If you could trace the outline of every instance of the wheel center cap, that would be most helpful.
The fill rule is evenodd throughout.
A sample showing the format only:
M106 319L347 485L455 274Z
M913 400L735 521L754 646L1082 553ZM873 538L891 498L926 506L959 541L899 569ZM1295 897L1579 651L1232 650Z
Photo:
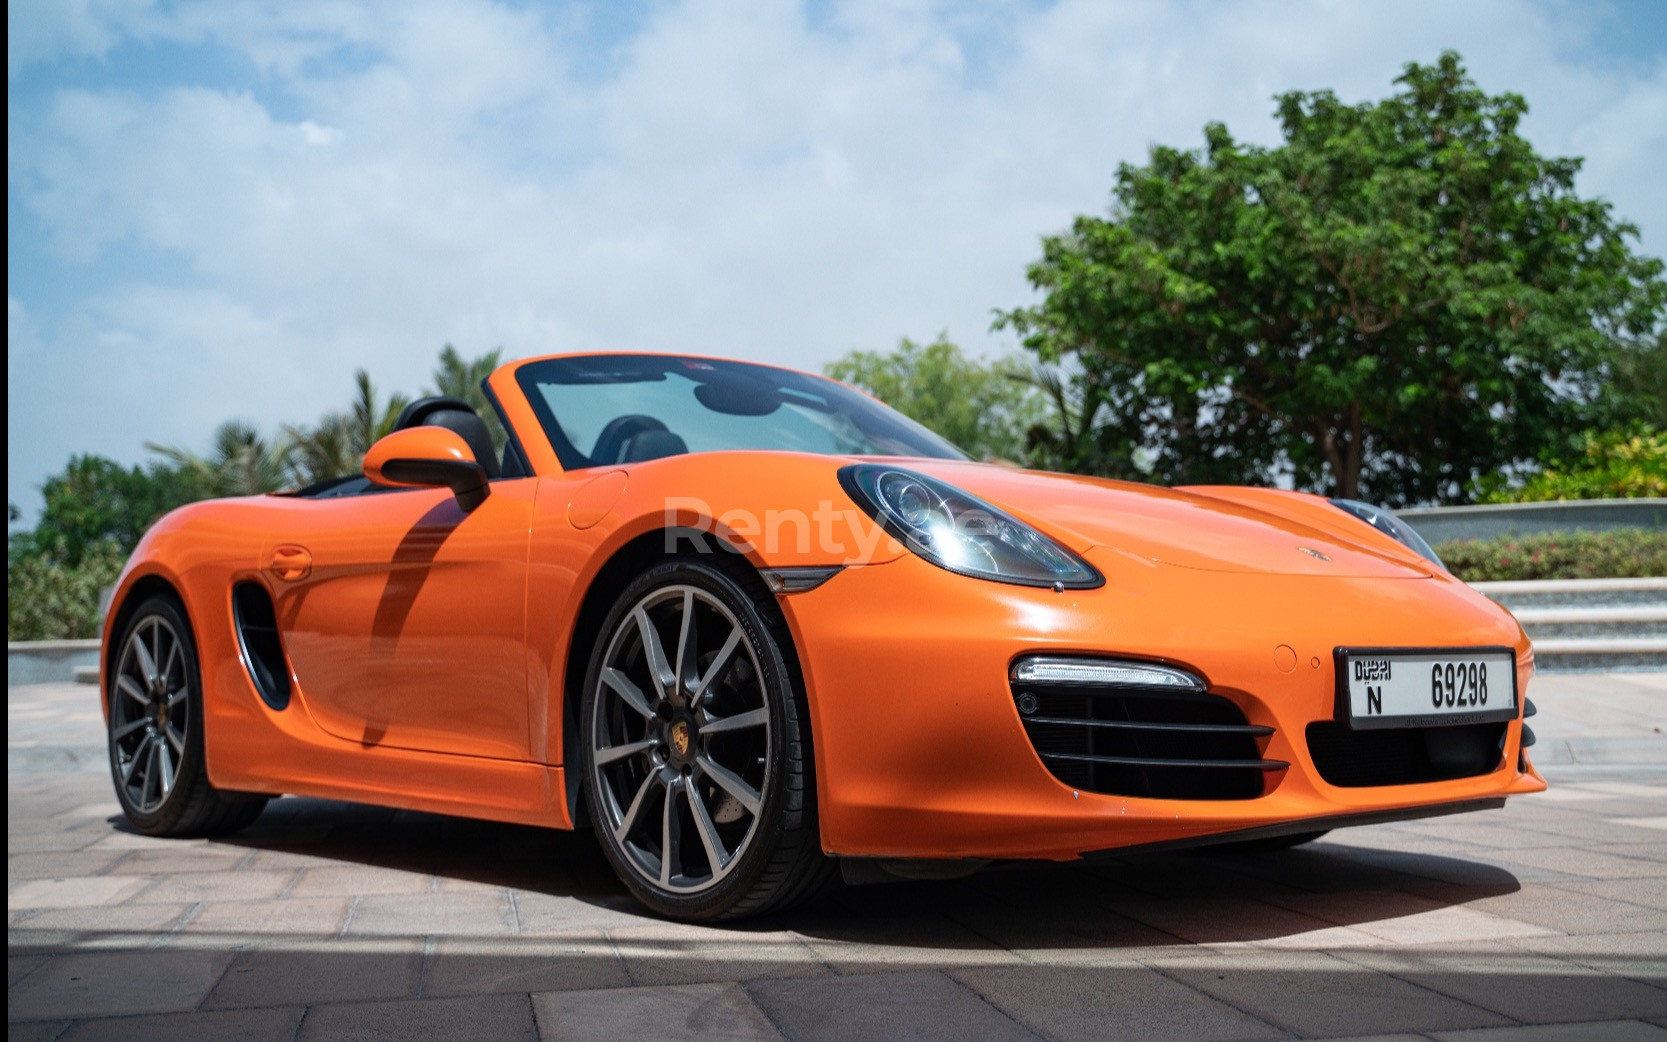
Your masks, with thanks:
M690 746L690 730L687 722L679 719L670 727L670 744L676 756L680 758L687 757Z

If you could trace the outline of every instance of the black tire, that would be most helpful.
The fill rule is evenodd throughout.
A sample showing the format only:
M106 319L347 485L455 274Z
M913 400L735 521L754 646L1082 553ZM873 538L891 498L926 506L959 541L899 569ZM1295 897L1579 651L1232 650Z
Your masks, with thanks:
M1326 835L1331 830L1318 830L1316 831L1297 833L1217 844L1202 849L1209 851L1217 851L1225 853L1248 853L1271 852L1289 849L1312 842Z
M634 897L659 915L689 921L737 919L779 910L813 896L832 878L834 863L820 852L808 708L792 640L770 594L744 563L722 557L670 561L651 568L622 590L601 628L587 671L581 702L579 743L587 807L604 854ZM652 653L644 622L656 636L657 661Z
M141 833L156 836L194 836L231 832L249 825L259 816L269 797L214 789L207 778L201 675L193 634L182 604L170 594L155 594L142 602L127 621L109 664L107 747L117 798L128 821Z

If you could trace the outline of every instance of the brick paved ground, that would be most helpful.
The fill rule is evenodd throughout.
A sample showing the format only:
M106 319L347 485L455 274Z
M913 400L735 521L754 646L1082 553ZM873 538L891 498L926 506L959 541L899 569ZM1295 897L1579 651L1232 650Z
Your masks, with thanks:
M671 925L642 915L625 897L586 837L303 799L275 802L253 829L229 841L157 841L125 830L108 788L93 688L64 685L10 688L8 704L8 971L10 1039L616 1038L1181 1038L1235 1040L1372 1036L1466 1040L1667 1040L1667 674L1541 677L1535 682L1541 761L1555 789L1494 812L1343 831L1307 848L1273 855L1157 855L1100 865L1009 869L958 881L844 889L815 907L762 923L719 929Z

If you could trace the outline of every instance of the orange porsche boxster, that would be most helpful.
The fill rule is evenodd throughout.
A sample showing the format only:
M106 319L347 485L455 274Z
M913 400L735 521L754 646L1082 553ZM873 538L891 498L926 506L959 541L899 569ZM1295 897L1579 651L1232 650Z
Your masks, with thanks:
M668 355L593 354L513 361L483 384L509 438L500 452L477 413L452 398L417 401L364 459L363 472L296 491L188 505L155 524L125 567L106 623L102 687L114 788L133 826L156 835L203 834L246 826L275 795L301 794L560 828L590 827L629 891L657 913L687 919L738 917L783 907L814 892L838 870L852 881L953 876L999 860L1076 858L1129 848L1210 843L1297 844L1335 827L1490 807L1545 786L1526 758L1530 644L1513 617L1451 576L1410 527L1368 505L1258 487L1164 488L979 464L917 424L845 385L780 367Z

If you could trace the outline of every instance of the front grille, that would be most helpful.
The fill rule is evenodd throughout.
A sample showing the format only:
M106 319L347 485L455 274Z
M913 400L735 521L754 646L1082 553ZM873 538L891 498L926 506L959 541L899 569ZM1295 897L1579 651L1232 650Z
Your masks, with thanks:
M1309 753L1320 775L1329 784L1340 787L1363 787L1421 783L1471 777L1492 773L1500 764L1507 723L1489 723L1453 726L1352 731L1335 721L1309 723L1306 731Z
M1272 727L1249 725L1241 709L1226 698L1201 692L1013 681L1013 693L1026 734L1048 770L1062 782L1080 790L1103 794L1160 799L1241 800L1263 796L1265 775L1289 765L1262 758L1257 741L1273 733Z

